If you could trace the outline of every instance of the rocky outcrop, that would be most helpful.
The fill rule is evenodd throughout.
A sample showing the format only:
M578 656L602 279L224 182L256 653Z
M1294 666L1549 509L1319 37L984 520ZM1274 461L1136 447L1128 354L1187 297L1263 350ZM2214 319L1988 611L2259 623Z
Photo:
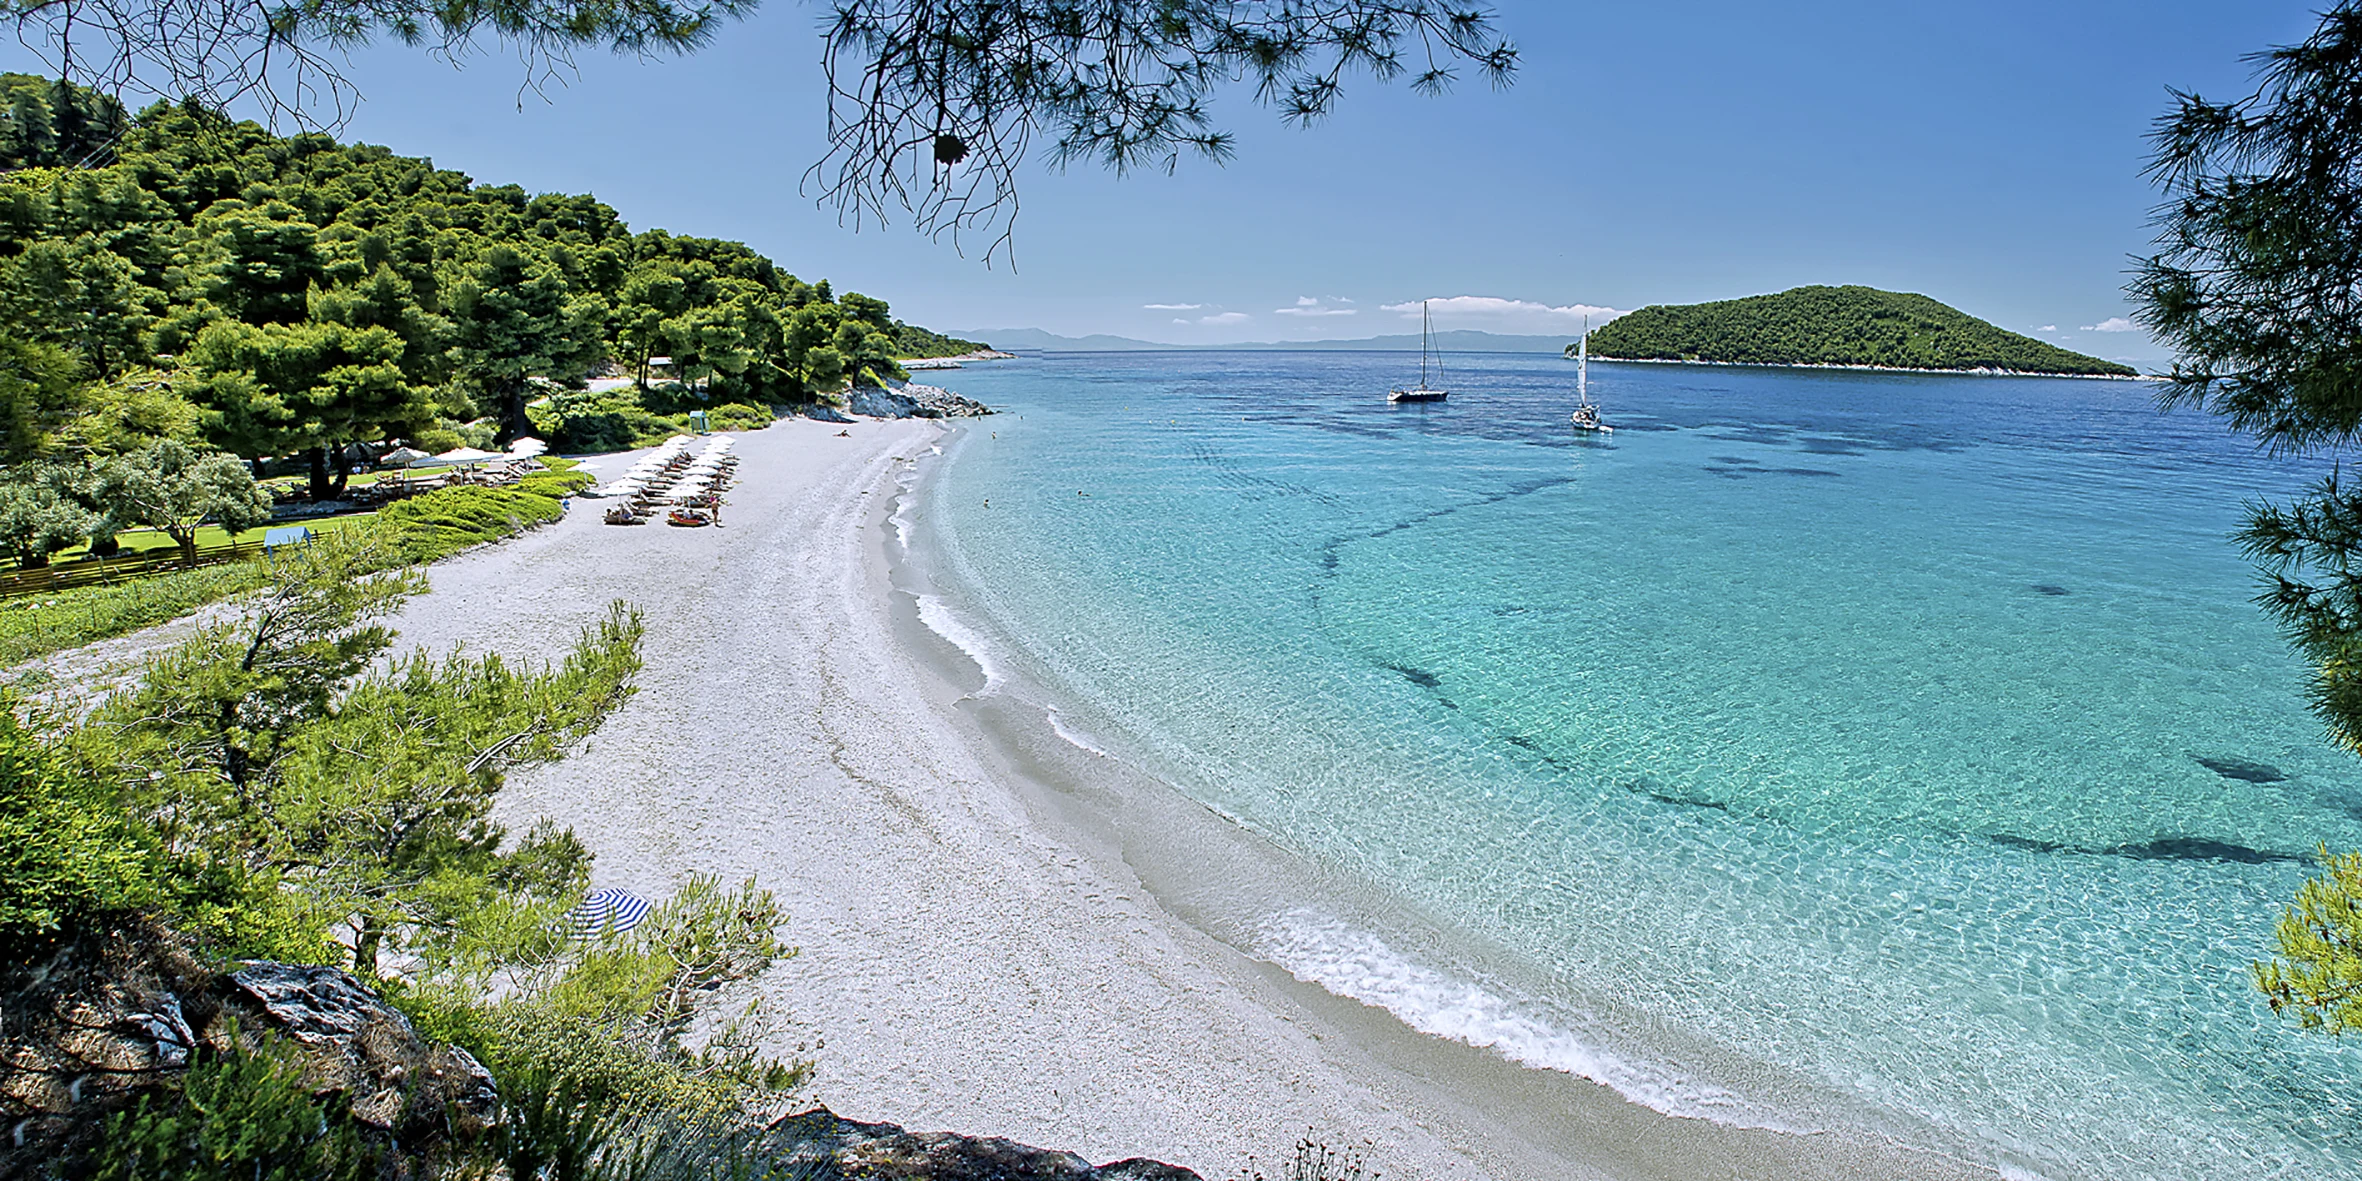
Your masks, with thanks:
M398 1139L413 1140L420 1124L438 1124L447 1112L462 1135L473 1135L499 1118L499 1093L490 1072L462 1048L426 1042L405 1017L348 974L336 969L255 961L224 978L233 1008L258 1010L266 1025L286 1033L307 1050L306 1077L318 1092L337 1091L350 1095L352 1115L363 1124L396 1133Z
M781 1118L771 1126L777 1143L792 1145L781 1162L792 1167L818 1165L830 1175L897 1181L1200 1181L1199 1175L1188 1169L1139 1158L1095 1166L1073 1153L1035 1148L999 1138L979 1138L946 1133L912 1133L894 1125L847 1120L822 1107Z
M11 1135L0 1139L0 1178L42 1176L45 1165L89 1150L108 1116L135 1105L141 1096L173 1087L196 1056L284 1036L297 1048L306 1082L316 1093L345 1095L355 1118L407 1152L432 1153L438 1143L475 1136L498 1119L500 1101L490 1073L463 1050L429 1041L360 981L337 969L257 962L223 975L196 959L171 932L130 924L54 947L38 959L0 972L0 1105Z
M883 418L927 417L935 418L979 416L992 413L990 408L979 402L937 387L908 383L892 389L856 388L849 393L847 408L854 414Z

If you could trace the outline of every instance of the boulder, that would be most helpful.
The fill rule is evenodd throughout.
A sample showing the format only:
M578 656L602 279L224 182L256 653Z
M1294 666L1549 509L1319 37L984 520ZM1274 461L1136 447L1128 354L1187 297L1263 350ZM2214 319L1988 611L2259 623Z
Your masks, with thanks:
M775 1142L787 1147L781 1165L823 1165L828 1174L893 1181L1202 1181L1192 1170L1141 1158L1095 1166L1071 1152L1035 1148L997 1137L973 1137L941 1132L911 1133L893 1124L853 1122L820 1107L783 1117L771 1124Z
M852 413L879 418L927 417L934 418L979 416L992 413L990 408L981 403L941 388L913 383L906 383L892 389L856 388L848 395L848 408Z
M404 1016L351 975L334 968L251 961L225 978L231 1008L255 1006L262 1018L307 1048L307 1076L318 1090L348 1092L355 1118L366 1124L398 1133L415 1130L408 1125L439 1122L447 1108L466 1133L483 1129L499 1117L499 1094L490 1072L462 1048L427 1042Z

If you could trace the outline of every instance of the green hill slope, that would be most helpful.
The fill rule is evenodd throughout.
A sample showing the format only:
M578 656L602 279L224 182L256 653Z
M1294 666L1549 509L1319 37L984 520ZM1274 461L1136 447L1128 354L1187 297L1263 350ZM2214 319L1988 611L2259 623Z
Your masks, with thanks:
M1652 305L1618 318L1591 334L1591 354L1599 358L1781 365L1840 365L1932 370L1982 370L2102 376L2136 376L2131 367L2084 355L1996 327L1923 295L1889 292L1861 286L1805 286L1776 294L1691 305Z

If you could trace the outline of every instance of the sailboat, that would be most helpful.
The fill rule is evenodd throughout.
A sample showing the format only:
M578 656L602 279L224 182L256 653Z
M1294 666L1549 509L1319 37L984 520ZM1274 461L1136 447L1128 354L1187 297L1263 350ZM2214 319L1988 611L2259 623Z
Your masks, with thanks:
M1606 424L1600 419L1600 407L1589 400L1587 394L1588 326L1586 317L1582 336L1579 341L1578 362L1578 404L1570 416L1571 425L1579 431L1612 434L1614 428Z
M1440 402L1448 398L1448 390L1429 387L1427 373L1431 342L1431 326L1428 315L1427 301L1422 300L1422 349L1420 381L1417 386L1409 389L1397 388L1389 392L1389 403L1422 402ZM1443 375L1439 351L1435 355L1436 378L1440 381Z

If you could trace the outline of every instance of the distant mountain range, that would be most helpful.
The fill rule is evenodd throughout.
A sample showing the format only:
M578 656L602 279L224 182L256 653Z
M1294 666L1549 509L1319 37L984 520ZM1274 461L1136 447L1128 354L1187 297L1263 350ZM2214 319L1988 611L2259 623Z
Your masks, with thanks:
M993 348L1010 350L1069 351L1186 351L1287 350L1357 351L1419 350L1421 341L1417 334L1388 335L1357 339L1298 342L1258 342L1203 345L1167 344L1105 334L1070 337L1030 328L960 330L948 334L958 338L989 343ZM1435 346L1449 352L1560 353L1574 336L1541 336L1497 334L1474 330L1453 330L1434 333Z

